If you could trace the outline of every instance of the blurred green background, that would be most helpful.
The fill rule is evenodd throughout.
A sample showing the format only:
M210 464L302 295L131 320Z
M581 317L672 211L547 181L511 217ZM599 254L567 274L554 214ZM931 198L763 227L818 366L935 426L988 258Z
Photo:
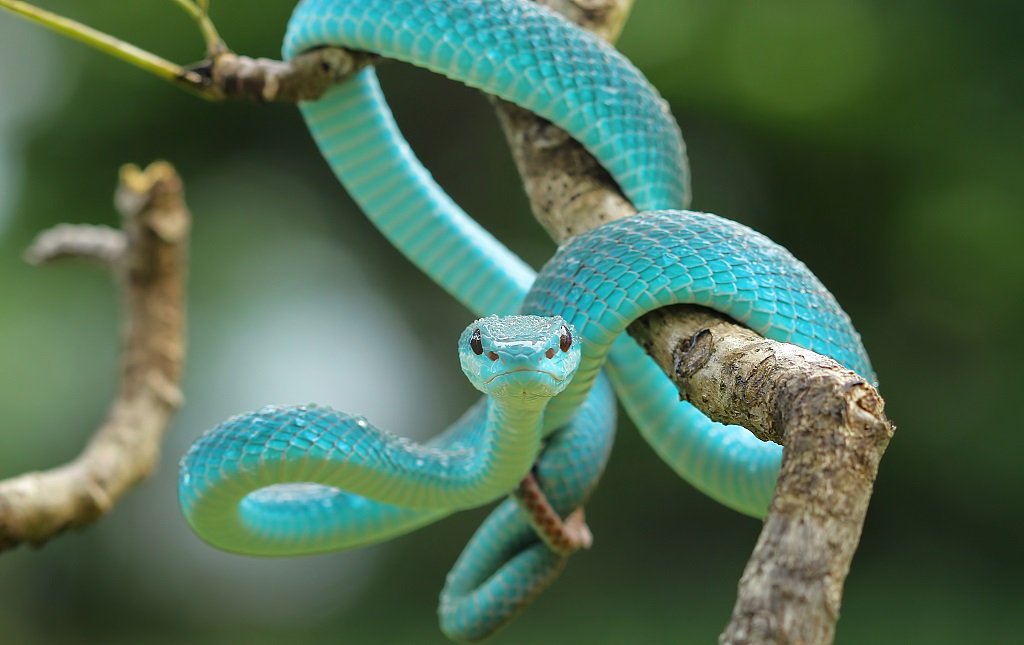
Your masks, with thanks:
M486 511L468 512L380 547L303 559L264 561L223 554L199 542L181 520L175 497L176 460L199 433L231 414L271 403L318 401L365 414L385 427L421 438L440 429L476 397L456 367L454 340L471 316L405 263L356 211L317 154L293 106L209 105L103 55L0 13L0 478L71 459L106 411L116 366L117 301L108 276L90 266L28 267L19 257L36 232L62 221L116 224L110 196L119 164L168 158L184 176L195 219L185 408L171 427L158 473L99 524L36 549L0 554L0 641L7 643L147 642L442 643L433 612L444 574ZM1024 348L1017 330L1024 307L1024 85L1023 4L996 0L965 3L948 0L798 2L639 0L619 45L670 101L689 145L697 207L751 224L793 250L834 291L862 332L898 432L884 460L858 554L847 584L837 643L1008 643L1019 639L1024 434L1017 400ZM587 512L597 541L496 643L712 643L730 615L735 587L760 525L719 507L678 481L623 420L612 463ZM553 250L531 217L491 111L478 94L401 65L386 65L380 72L400 123L429 168L466 209L536 266ZM167 1L52 1L46 5L183 63L201 57L202 43L188 19ZM275 57L291 4L213 1L213 16L231 47L248 55Z

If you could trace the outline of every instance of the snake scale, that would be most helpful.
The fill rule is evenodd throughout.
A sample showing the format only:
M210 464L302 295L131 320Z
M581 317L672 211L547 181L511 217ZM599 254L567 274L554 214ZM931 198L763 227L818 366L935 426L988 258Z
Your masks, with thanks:
M324 158L366 215L406 257L478 316L521 314L526 318L482 318L468 327L458 342L465 372L488 395L439 436L421 446L373 427L363 418L316 406L274 406L230 419L203 435L182 460L179 494L185 517L202 538L223 549L258 555L294 555L364 545L407 532L463 508L480 505L510 492L532 470L555 511L564 516L583 503L599 479L613 442L616 393L648 442L680 475L717 500L752 516L765 513L779 465L780 447L759 442L741 428L715 424L679 398L674 386L622 331L632 320L658 307L687 301L716 309L766 336L824 353L873 382L874 375L858 335L830 292L789 252L749 228L713 215L688 211L689 177L683 141L665 102L636 69L612 47L543 8L524 0L304 0L294 10L285 39L285 59L319 46L342 46L421 66L529 109L566 130L598 160L641 213L573 237L537 274L459 208L432 179L398 131L371 67L301 109ZM549 549L519 503L509 498L494 510L468 544L445 583L439 613L443 631L455 640L479 640L501 627L557 575L566 557ZM579 351L579 368L559 382L560 392L536 393L521 380L548 368L524 367L523 348L540 363ZM489 392L475 367L505 370L516 391ZM553 328L534 316L558 317Z

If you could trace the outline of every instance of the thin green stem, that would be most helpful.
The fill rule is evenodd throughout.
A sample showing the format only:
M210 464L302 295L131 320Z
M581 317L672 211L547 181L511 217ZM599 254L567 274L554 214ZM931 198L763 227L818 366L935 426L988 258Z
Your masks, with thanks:
M94 48L189 90L206 99L215 100L221 98L217 92L207 89L203 78L198 74L156 55L78 22L39 8L19 0L0 0L0 7L37 23L51 30L84 43ZM219 42L219 37L214 29L213 34Z
M126 42L93 29L85 25L18 0L0 0L0 6L63 35L70 37L168 80L176 79L185 72L182 68L167 60L140 49Z
M184 10L196 21L207 47L208 53L211 57L227 50L226 46L209 17L207 11L208 3L201 1L198 5L191 0L171 0Z

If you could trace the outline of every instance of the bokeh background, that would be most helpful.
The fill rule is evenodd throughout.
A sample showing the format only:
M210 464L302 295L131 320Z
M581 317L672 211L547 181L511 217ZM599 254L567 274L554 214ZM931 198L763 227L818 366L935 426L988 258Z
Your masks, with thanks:
M270 403L318 401L365 414L385 427L421 438L442 428L476 397L458 371L453 342L471 316L410 267L360 216L318 156L293 106L210 105L96 52L0 13L0 478L71 459L102 417L113 389L117 343L117 301L108 276L90 266L28 267L20 255L37 231L63 221L117 224L110 197L119 164L168 158L182 173L195 217L185 407L171 427L158 473L98 524L35 549L0 554L0 641L7 643L285 643L442 643L433 612L445 573L486 511L467 512L380 547L310 558L270 561L225 555L197 541L182 521L175 497L176 461L199 432L232 414ZM689 145L697 207L748 223L786 245L831 287L864 334L897 435L883 461L864 535L847 584L837 643L1009 643L1019 639L1024 434L1019 405L1024 274L1024 50L1020 36L1024 5L1003 0L945 0L800 2L639 0L619 45L669 99ZM587 512L597 541L496 643L712 643L731 612L735 587L760 524L719 507L674 478L623 419L611 465ZM553 250L531 217L490 108L478 94L404 66L387 64L380 72L399 121L429 168L466 209L536 266ZM52 1L46 5L183 63L201 57L202 43L188 18L167 1ZM243 54L275 57L291 3L213 1L213 16L230 45Z

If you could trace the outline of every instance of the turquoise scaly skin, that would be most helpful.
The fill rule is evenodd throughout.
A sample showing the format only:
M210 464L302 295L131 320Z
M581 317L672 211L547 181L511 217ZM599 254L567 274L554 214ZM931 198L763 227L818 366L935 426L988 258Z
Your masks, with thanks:
M688 177L684 146L676 125L658 95L637 70L610 46L533 3L496 0L475 3L383 0L314 0L301 3L292 15L283 50L286 58L323 44L365 49L435 70L529 108L569 129L571 135L584 142L583 132L619 132L618 142L652 141L654 145L634 167L612 176L641 209L678 208L686 206ZM462 211L433 180L403 139L370 68L315 102L301 105L304 117L324 157L369 219L417 266L477 315L517 313L536 273ZM713 498L744 513L760 517L768 507L781 460L781 446L760 442L743 428L713 423L687 403L679 403L676 389L655 364L630 338L623 336L613 350L608 373L625 408L654 450L683 478ZM517 70L518 78L543 78L546 95L568 89L562 99L537 106L530 83L508 81L508 75L496 72L487 77L466 61L493 58ZM644 96L643 105L651 110L626 119L609 117L627 110L617 99L608 107L583 105L579 98ZM599 140L588 148L609 168L615 155ZM558 106L585 119L584 125L559 118ZM646 183L671 187L651 193L641 191ZM554 67L563 70L565 78L544 73ZM432 48L445 49L446 55L435 56ZM573 44L567 54L564 41Z
M514 500L506 500L493 511L474 534L448 575L440 600L438 611L442 631L456 641L477 641L491 635L524 609L532 600L557 577L569 557L553 551L538 538L525 512ZM591 394L566 426L552 435L538 461L535 473L548 501L563 518L584 503L600 478L609 457L614 437L616 407L611 385L601 373Z
M682 211L652 211L606 224L571 239L541 270L523 305L524 312L540 316L558 315L570 321L582 336L583 360L570 385L547 406L547 423L579 422L582 401L593 401L592 384L601 383L601 368L618 336L638 317L663 306L683 303L704 305L731 316L768 338L797 344L828 356L871 380L875 378L866 353L846 314L811 272L782 247L747 227L711 214ZM512 510L498 509L477 532L453 568L441 596L440 617L443 631L457 640L480 640L529 601L527 590L542 588L559 570L565 559L535 543L529 528L504 516ZM556 490L553 502L563 516L572 509ZM561 459L553 453L545 456L553 463ZM730 490L730 494L742 495L744 491Z
M474 534L446 579L437 610L441 631L452 640L472 642L481 640L495 633L522 610L557 577L568 558L553 551L539 538L524 512L514 500L507 500L486 518ZM550 437L540 458L535 473L548 501L558 514L564 517L585 503L596 485L611 452L615 425L615 398L607 379L600 373L590 396L568 424Z
M452 514L456 508L414 509L382 503L325 485L326 470L316 473L312 459L328 460L346 426L359 422L359 418L324 407L312 406L272 406L228 420L199 439L182 460L179 491L182 510L199 535L218 548L255 556L297 556L361 547L396 537ZM614 435L615 415L614 399L608 379L601 377L572 423L547 442L538 460L537 475L555 508L572 510L586 499L608 460ZM486 441L486 399L482 399L442 433L424 444L426 448L458 453L472 449ZM502 502L485 524L495 532L526 528L534 543L538 541L517 503L510 499ZM311 472L285 478L271 470L283 460L305 461ZM290 432L276 450L265 435L251 429L264 424L281 433ZM253 476L243 477L241 455L248 451ZM299 482L287 487L264 488L290 479ZM468 600L478 602L474 594L465 593Z
M559 315L572 323L583 336L583 361L571 384L549 404L545 421L552 424L571 417L584 399L618 336L637 318L660 307L675 304L697 304L722 312L767 338L792 343L830 357L874 383L875 376L859 336L836 300L807 268L782 247L748 227L708 213L669 210L645 212L629 218L613 221L581 234L562 246L539 274L523 305L524 312L540 316Z
M832 358L870 380L875 378L867 355L845 312L812 273L786 250L752 229L711 214L682 211L652 211L606 224L579 235L562 246L540 272L523 305L524 312L540 316L558 315L570 321L583 337L583 360L570 385L549 404L546 414L548 424L576 418L582 402L593 399L592 385L600 380L601 368L619 335L637 318L664 305L699 304L727 314L768 338L794 343ZM445 633L459 640L477 640L488 635L530 600L528 591L545 586L565 561L541 546L523 547L531 538L528 528L512 529L499 508L478 531L453 568L441 596L440 621ZM726 488L729 495L742 496L746 491ZM558 511L564 515L571 507L561 506Z
M345 3L317 0L301 3L293 15L285 45L286 57L312 47L331 44L374 51L432 69L527 107L565 128L599 159L639 209L685 207L688 181L682 140L662 101L641 76L612 49L532 4L508 1L456 2L357 0ZM375 224L417 265L477 314L518 311L534 272L469 218L436 186L405 144L384 102L371 69L303 109L313 135L337 174ZM745 430L713 424L688 405L678 403L675 389L631 340L608 341L587 359L596 366L611 349L611 375L624 404L649 442L681 475L712 496L745 513L763 514L777 473L780 449L757 442ZM555 575L563 562L545 550L514 505L506 502L485 522L456 565L442 594L441 621L446 633L461 640L479 639L499 627ZM577 417L609 403L607 390L593 366L547 419L543 431L551 436L537 472L555 471L580 455L553 449L564 444L580 451L601 441L573 443ZM354 503L347 518L358 523L374 517L367 542L405 531L444 515L449 510L409 511L338 493L338 498ZM320 529L320 522L303 523L302 514L320 495L281 495L275 508L283 525L294 521L296 528L280 544L266 543L266 554L285 553ZM601 474L598 466L585 474L593 478L575 488L573 504L559 497L558 478L541 479L546 492L563 514L578 504ZM532 295L531 307L575 307L570 292L562 299ZM738 319L754 310L753 323L766 311L750 309L745 288L734 304ZM438 442L479 441L479 435L455 427ZM859 349L859 342L840 311L839 328L847 329ZM595 433L610 447L611 428ZM794 328L785 339L800 341L804 332ZM719 293L711 304L725 306L726 294ZM589 407L577 408L589 388ZM767 331L785 337L785 325Z
M424 446L376 428L361 417L318 406L272 406L225 421L196 441L182 460L179 491L184 516L199 536L220 548L255 555L303 554L361 545L429 522L457 510L485 504L512 491L531 469L541 448L542 417L548 401L568 385L579 363L580 343L560 317L514 316L476 320L463 334L458 345L463 370L472 383L489 396L433 442Z

